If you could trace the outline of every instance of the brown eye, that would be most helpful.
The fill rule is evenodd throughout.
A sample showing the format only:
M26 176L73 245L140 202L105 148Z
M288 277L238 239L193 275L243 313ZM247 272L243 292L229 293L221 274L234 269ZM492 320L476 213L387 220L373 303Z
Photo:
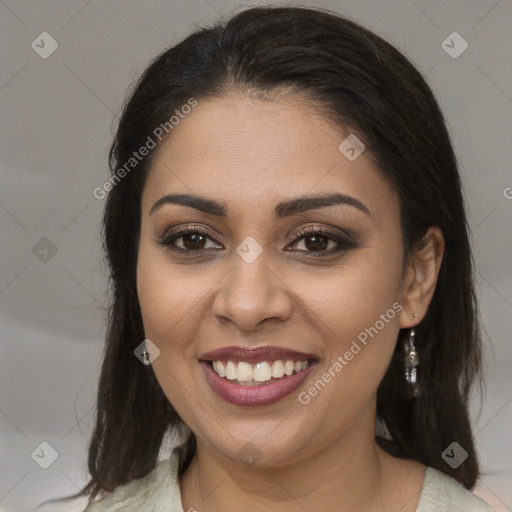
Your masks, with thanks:
M357 243L352 241L349 237L345 235L332 233L322 229L307 229L300 232L294 237L291 244L299 253L303 253L307 255L327 256L336 253L346 251L357 246ZM203 253L204 254L211 249L222 249L209 234L201 228L192 226L188 227L180 228L165 234L159 239L157 243L172 251L191 255Z
M348 237L329 232L322 229L315 228L317 229L306 229L299 232L293 239L291 245L296 247L302 245L304 249L299 248L299 252L308 253L317 253L321 256L349 250L350 249L356 247L356 243L351 241Z
M312 251L324 250L328 247L329 239L323 235L313 234L304 237L305 243L306 248Z
M206 243L206 237L199 233L190 233L184 235L180 237L183 241L183 245L185 249L192 250L198 250L203 249Z
M193 227L185 227L163 235L158 241L159 244L171 250L179 252L190 253L198 252L212 248L219 248L218 246L208 247L207 245L209 241L213 241L210 235L201 229Z

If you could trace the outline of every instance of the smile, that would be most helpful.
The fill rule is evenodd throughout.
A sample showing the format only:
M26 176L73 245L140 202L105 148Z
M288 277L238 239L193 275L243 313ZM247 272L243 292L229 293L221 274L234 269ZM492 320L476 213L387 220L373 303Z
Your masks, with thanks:
M253 365L242 361L236 363L232 361L217 361L213 362L202 360L200 364L204 372L206 380L212 390L221 398L231 404L238 406L263 406L275 403L290 395L301 385L317 364L316 360L301 361L281 360L271 362L260 362ZM220 375L224 371L224 376Z
M231 361L219 361L211 361L213 369L217 375L230 381L235 381L240 385L267 385L272 382L285 376L290 376L306 369L308 365L308 361L278 360L270 362L264 361L252 364L244 361L237 362Z

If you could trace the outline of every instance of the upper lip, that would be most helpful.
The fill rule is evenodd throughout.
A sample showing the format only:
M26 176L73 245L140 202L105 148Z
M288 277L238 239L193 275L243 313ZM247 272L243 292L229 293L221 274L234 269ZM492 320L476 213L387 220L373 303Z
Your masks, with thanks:
M232 361L254 363L265 361L286 360L303 361L315 359L315 355L284 348L285 347L273 346L248 347L238 346L231 346L229 347L224 347L210 351L201 355L198 359L210 361L227 360Z

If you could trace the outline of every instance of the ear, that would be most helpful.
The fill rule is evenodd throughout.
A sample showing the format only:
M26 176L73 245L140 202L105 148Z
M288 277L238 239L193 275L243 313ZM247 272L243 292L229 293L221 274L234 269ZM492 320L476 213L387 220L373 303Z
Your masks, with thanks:
M444 237L440 228L436 226L430 226L420 243L415 246L408 260L402 287L402 303L404 307L400 313L400 328L411 328L418 324L425 316L434 293L444 253Z

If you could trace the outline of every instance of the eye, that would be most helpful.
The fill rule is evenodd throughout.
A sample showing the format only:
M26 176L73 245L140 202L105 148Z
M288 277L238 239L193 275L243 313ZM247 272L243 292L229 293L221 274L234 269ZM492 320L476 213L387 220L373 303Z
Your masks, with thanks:
M306 249L299 252L332 254L355 247L357 245L347 237L340 234L336 234L320 228L307 228L300 231L293 237L292 244L301 245ZM325 250L329 248L330 244L330 250Z
M293 238L291 244L287 247L303 245L304 249L299 249L299 252L308 253L318 253L319 256L328 255L348 250L357 246L348 236L331 232L320 228L306 228L298 232ZM221 249L224 247L215 244L208 246L208 242L214 242L212 237L209 232L198 226L185 226L165 233L158 239L157 243L172 251L190 254L199 254L211 249Z
M169 233L165 233L157 242L159 244L171 250L190 253L199 252L213 247L207 247L208 240L212 241L210 234L206 231L196 226L189 226L187 227L179 228Z

